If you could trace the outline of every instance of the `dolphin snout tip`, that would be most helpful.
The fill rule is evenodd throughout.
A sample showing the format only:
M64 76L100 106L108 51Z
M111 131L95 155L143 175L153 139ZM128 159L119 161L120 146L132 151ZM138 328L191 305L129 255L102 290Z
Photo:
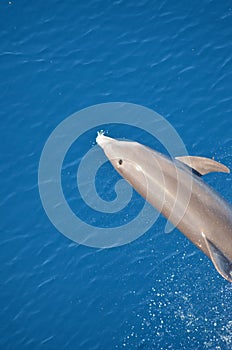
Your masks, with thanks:
M97 134L96 141L98 145L102 147L103 143L105 142L105 138L104 133L103 131L101 131L97 132Z
M105 144L106 145L108 142L112 141L116 141L115 140L109 137L105 136L103 131L99 131L101 132L97 132L97 134L96 141L99 146L103 148Z

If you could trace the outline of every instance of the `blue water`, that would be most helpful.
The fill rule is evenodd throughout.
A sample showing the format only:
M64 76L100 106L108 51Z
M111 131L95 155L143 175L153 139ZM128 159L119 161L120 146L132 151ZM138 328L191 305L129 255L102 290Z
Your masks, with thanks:
M213 157L232 168L232 103L231 92L232 70L232 10L231 1L198 0L193 2L157 1L66 1L54 0L46 1L2 0L0 4L0 52L1 180L0 197L1 201L0 292L0 348L5 350L26 349L147 349L232 349L232 287L214 269L211 262L177 230L168 235L163 233L166 220L161 217L147 233L132 243L112 249L95 249L74 243L58 232L49 220L42 206L38 189L38 163L46 140L57 125L72 113L95 104L116 101L132 102L151 108L165 117L176 129L182 138L190 154ZM231 201L231 174L210 174L205 179L227 199ZM74 199L76 192L69 191L69 179L64 173L64 191ZM117 132L122 137L133 138L133 134L125 135L119 125ZM107 172L101 174L102 187L108 181ZM71 170L75 164L75 157L67 160ZM93 132L87 141L90 148L94 141Z

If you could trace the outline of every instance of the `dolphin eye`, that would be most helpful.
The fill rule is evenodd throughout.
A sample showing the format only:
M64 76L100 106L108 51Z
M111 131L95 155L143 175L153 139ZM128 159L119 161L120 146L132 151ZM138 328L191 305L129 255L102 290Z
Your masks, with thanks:
M123 161L122 159L119 159L118 163L120 164L118 165L122 165Z

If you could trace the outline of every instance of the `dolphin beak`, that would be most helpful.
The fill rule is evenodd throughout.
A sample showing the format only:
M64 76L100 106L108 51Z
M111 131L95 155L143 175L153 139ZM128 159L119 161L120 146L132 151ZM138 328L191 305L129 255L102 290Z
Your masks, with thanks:
M105 146L106 146L113 142L115 142L117 141L112 138L105 136L103 133L99 132L98 133L96 140L97 144L104 150Z

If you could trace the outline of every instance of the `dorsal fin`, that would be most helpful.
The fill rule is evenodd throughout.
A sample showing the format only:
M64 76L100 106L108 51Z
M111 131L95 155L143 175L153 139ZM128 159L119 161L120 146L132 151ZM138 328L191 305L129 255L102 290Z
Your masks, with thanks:
M211 241L207 239L204 233L202 231L202 235L204 239L210 255L210 257L216 269L224 278L230 282L232 282L232 261L231 261L214 245Z
M198 173L201 175L203 175L207 174L211 172L222 172L229 173L230 169L224 165L212 159L203 157L193 156L183 156L181 157L176 157L177 160L185 164L193 169Z

